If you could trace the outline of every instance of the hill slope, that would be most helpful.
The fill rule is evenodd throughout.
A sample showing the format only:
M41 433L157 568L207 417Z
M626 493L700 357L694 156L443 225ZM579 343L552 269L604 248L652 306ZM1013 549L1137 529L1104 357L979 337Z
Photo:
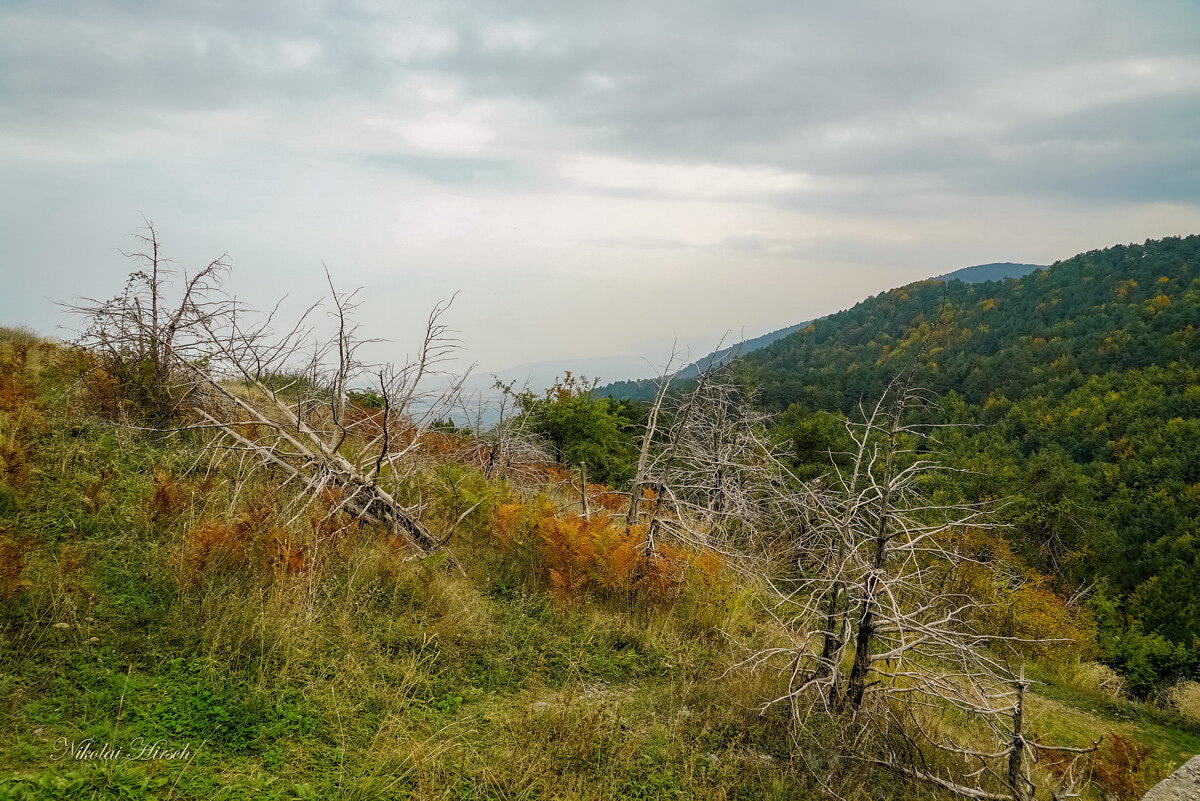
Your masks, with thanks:
M716 350L688 365L679 372L678 378L684 380L695 377L705 369L757 351L806 327L811 321L794 324L738 343L732 346ZM956 280L968 283L979 283L1023 276L1043 266L1039 265L1009 263L992 263L962 268L931 280ZM647 400L654 395L654 378L613 382L599 389L598 394L616 399Z
M732 346L716 350L689 365L679 372L679 378L694 378L709 367L726 362L745 354L758 350L803 328L809 322L804 322L785 327L750 339L744 340Z
M637 799L952 798L836 752L837 733L818 721L793 721L781 704L759 712L764 699L779 698L792 670L748 670L746 649L794 643L763 583L678 547L649 573L634 539L614 535L602 514L587 522L570 512L575 490L563 493L564 470L547 467L541 490L488 477L468 463L440 462L407 490L438 530L451 532L445 551L422 558L385 531L336 513L322 494L307 516L284 504L289 482L228 458L208 467L196 459L212 442L197 430L166 436L128 423L113 381L87 354L0 328L0 706L0 798L60 801L89 798L301 801L305 799ZM1106 734L1089 800L1120 791L1130 799L1200 748L1200 724L1172 710L1122 697L1098 666L1030 650L1028 667L1040 682L1027 698L1030 729L1050 739L1081 743ZM170 753L155 759L87 758L117 747L130 757L147 742Z
M930 357L918 369L917 381L937 391L957 390L974 403L1002 394L1010 397L1035 392L1060 393L1081 383L1086 376L1173 363L1194 364L1198 317L1196 276L1200 258L1200 235L1089 252L1005 283L972 284L932 279L881 293L845 311L817 320L802 330L744 358L742 374L758 388L765 406L780 409L793 402L807 402L822 408L850 409L864 394L876 392L927 343Z

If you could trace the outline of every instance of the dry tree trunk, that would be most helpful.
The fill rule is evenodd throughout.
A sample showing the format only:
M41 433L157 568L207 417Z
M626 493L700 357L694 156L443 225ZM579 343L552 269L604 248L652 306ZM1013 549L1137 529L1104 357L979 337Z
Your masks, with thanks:
M586 521L590 516L590 508L588 492L587 467L586 460L581 460L580 465L580 488L582 516Z
M1037 762L1041 754L1052 753L1059 755L1056 786L1050 790L1049 798L1062 800L1080 797L1080 788L1087 776L1083 759L1097 750L1104 737L1082 747L1053 746L1040 743L1025 731L1024 712L1025 697L1030 683L1022 673L1004 680L1008 690L982 693L972 698L962 694L949 699L954 705L983 722L989 731L996 750L987 752L948 741L935 739L920 725L915 726L916 735L936 749L951 755L975 768L962 777L948 777L935 772L921 760L918 767L913 760L893 750L870 761L907 777L942 788L964 798L998 801L1035 801L1038 789L1029 762ZM915 740L905 732L904 739L915 746Z
M634 476L630 491L630 502L626 517L626 527L632 527L639 522L642 490L648 482L648 472L652 462L652 453L658 432L658 421L661 414L672 383L678 374L678 370L672 372L671 368L677 356L674 351L660 377L655 397L649 411L646 425L644 429Z
M228 370L227 376L250 389L244 396L210 373L193 368L195 379L227 402L201 412L207 423L238 443L238 447L277 467L286 464L285 472L300 480L310 498L331 487L339 491L331 514L343 511L360 520L379 525L407 540L417 553L432 553L442 544L418 518L419 509L403 505L381 482L391 482L419 468L423 438L430 422L451 404L462 380L425 398L419 385L451 352L440 317L449 304L438 304L428 321L422 347L415 361L398 368L390 365L366 366L357 360L356 351L366 341L357 339L348 315L355 307L352 296L333 292L331 304L338 328L334 341L319 342L300 376L278 390L266 382L270 376L280 373L294 355L310 344L308 335L288 336L282 343L267 338L261 328L242 329L235 320L225 329L210 327L215 354ZM378 380L371 390L380 399L375 413L349 404L350 386L370 373ZM247 420L274 433L266 442L249 440L237 431Z
M886 440L884 444L884 467L875 511L876 521L873 542L873 556L870 569L863 578L860 593L862 600L854 646L854 657L848 680L847 694L852 708L856 710L861 707L872 662L872 650L876 633L877 599L882 575L887 563L889 543L893 535L889 528L896 456L902 416L909 401L908 388L902 385L898 389L898 396L887 418Z
M716 375L726 364L711 365L696 375L694 387L671 407L670 387L679 372L670 373L670 366L675 354L661 377L655 399L650 410L639 453L639 457L630 493L630 503L626 518L627 528L640 523L643 490L648 488L654 490L655 498L648 517L645 542L642 547L646 558L655 557L657 537L664 525L664 516L670 507L679 507L678 498L682 491L695 489L680 477L679 462L683 447L698 419L705 428L711 409L703 408L708 389ZM671 416L665 430L660 426L660 419L665 412Z
M1012 736L1007 767L1007 785L1014 801L1032 801L1032 784L1029 780L1024 762L1028 745L1024 733L1024 697L1028 684L1021 678L1014 683L1017 692L1012 715Z

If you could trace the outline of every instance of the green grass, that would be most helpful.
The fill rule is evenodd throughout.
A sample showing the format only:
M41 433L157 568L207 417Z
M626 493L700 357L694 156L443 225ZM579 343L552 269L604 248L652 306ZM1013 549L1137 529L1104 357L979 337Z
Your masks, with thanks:
M4 791L39 798L61 797L48 777L60 777L73 794L81 780L117 797L241 798L461 798L587 798L796 797L805 783L739 754L778 747L778 723L760 721L718 684L712 645L685 639L671 615L638 624L598 608L557 609L540 598L506 602L475 591L469 578L416 568L390 586L366 581L345 611L327 607L308 631L281 642L303 610L270 596L255 611L276 638L222 640L214 617L246 606L246 596L198 605L207 619L200 621L182 598L159 630L151 626L140 642L115 638L103 624L80 631L54 629L60 641L38 640L22 653L6 652L5 700L17 713L1 733L13 745L0 765L18 778L0 784ZM53 760L59 739L131 744L139 739L191 744L197 755L192 764L60 765ZM168 785L136 784L141 777L167 778ZM180 626L195 627L190 638L177 634Z

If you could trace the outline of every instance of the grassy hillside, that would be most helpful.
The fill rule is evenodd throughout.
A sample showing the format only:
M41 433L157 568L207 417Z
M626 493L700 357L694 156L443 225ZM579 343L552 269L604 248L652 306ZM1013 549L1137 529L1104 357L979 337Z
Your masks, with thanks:
M425 500L430 527L453 534L447 551L418 558L402 541L336 516L280 517L282 487L260 474L247 485L235 458L211 467L198 450L213 442L198 432L162 434L121 423L116 386L89 355L4 330L0 345L0 704L0 799L797 799L941 799L949 796L839 754L836 733L817 717L793 725L784 706L759 709L779 693L787 676L742 666L748 651L786 642L763 585L734 571L716 554L676 548L668 561L642 565L627 532L571 515L552 466L541 483L510 484L450 460L432 466L409 491ZM1029 714L1036 733L1080 743L1107 733L1092 787L1130 798L1200 748L1200 718L1123 696L1104 669L1061 649L1029 662L1038 679Z
M210 471L197 463L198 434L165 437L106 420L113 387L85 357L10 330L0 345L0 707L0 799L592 799L820 797L821 762L794 761L783 710L758 715L775 678L727 670L744 656L744 641L771 641L774 624L755 608L756 588L710 564L700 571L685 564L653 583L629 584L609 562L581 562L540 535L555 519L555 498L517 489L449 463L424 477L429 520L441 524L479 503L455 532L451 550L422 560L378 531L341 521L278 519L275 487L261 482L232 495L237 466ZM549 580L553 569L589 570L602 584L561 588ZM63 757L84 745L125 749L117 759ZM175 758L125 760L155 742ZM879 776L880 787L896 786L895 777ZM625 554L611 541L601 554ZM852 787L844 774L832 786Z

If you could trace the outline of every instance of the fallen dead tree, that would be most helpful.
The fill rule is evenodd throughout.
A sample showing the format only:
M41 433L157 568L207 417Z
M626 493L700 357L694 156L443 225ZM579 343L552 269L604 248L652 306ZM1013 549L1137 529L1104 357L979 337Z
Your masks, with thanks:
M442 319L451 302L438 303L428 317L418 354L403 365L365 362L359 352L372 341L361 337L354 319L356 293L340 293L329 280L329 298L304 309L290 325L279 326L280 308L258 314L221 290L227 266L222 258L189 275L161 257L157 233L151 224L137 238L146 248L129 256L141 263L121 295L106 302L86 299L67 307L86 321L78 343L142 382L138 391L154 400L154 414L144 418L156 431L214 433L205 449L219 460L233 453L254 471L274 471L295 488L294 503L302 508L323 497L329 517L345 514L404 538L416 553L432 553L444 543L420 520L424 504L400 499L427 460L432 425L453 408L463 381L444 370L459 345Z

